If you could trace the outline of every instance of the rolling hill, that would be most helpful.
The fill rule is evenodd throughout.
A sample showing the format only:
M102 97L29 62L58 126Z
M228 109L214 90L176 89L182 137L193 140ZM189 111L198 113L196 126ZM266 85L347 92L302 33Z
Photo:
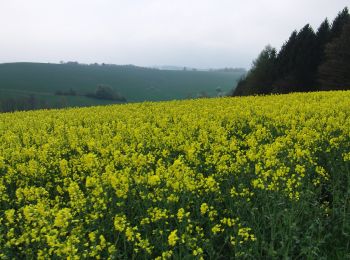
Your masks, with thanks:
M195 98L201 96L217 96L219 91L224 94L230 91L244 72L242 71L232 71L228 72L216 71L197 71L193 70L181 71L175 71L154 69L132 66L134 65L86 65L75 63L56 64L44 63L6 63L0 65L0 100L28 97L33 96L37 99L43 101L50 106L61 104L61 106L84 106L115 103L118 101L100 100L86 97L85 94L94 92L99 85L103 85L111 87L117 93L126 98L127 102L157 101L178 99ZM72 88L77 94L77 96L60 96L54 94L58 91L68 91Z

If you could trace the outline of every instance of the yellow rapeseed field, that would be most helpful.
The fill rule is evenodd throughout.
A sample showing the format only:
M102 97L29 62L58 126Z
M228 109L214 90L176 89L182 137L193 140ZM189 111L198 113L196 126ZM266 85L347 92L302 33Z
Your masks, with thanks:
M54 258L81 259L89 258L114 259L160 259L177 258L196 259L276 257L292 257L346 256L349 249L350 229L349 217L350 209L350 92L339 91L277 96L209 99L119 105L100 107L10 113L0 114L0 259L27 258L49 259Z

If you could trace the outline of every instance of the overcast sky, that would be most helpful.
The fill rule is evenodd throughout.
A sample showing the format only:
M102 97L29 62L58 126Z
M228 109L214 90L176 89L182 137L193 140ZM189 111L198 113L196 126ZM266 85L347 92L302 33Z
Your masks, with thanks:
M267 43L279 48L294 29L299 29L309 22L316 29L324 18L334 19L338 12L349 4L349 0L197 0L0 0L0 62L34 61L41 62L78 61L84 63L97 63L133 64L142 66L163 65L173 65L203 68L214 67L250 67L252 61Z

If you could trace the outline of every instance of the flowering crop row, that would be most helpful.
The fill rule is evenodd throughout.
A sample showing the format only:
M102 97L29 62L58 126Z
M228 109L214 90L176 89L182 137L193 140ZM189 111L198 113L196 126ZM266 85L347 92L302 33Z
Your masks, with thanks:
M345 256L349 248L350 232L350 180L350 92L315 93L260 97L207 99L198 100L132 104L100 107L0 114L0 260L25 257L47 259L61 257L72 259L89 258L140 258L144 259L246 257L306 257L329 256L335 252L326 247L332 242L340 255Z

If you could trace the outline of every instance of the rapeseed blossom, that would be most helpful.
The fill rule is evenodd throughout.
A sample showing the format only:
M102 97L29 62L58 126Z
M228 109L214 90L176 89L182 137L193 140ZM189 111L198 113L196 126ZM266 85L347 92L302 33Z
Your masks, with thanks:
M177 236L177 232L179 231L175 230L171 232L168 237L168 242L170 246L175 246L177 242L179 239L178 234Z
M300 214L298 206L314 205L329 222L336 212L329 193L335 170L340 175L349 170L350 160L350 92L321 92L280 96L210 99L133 104L99 107L0 114L0 259L21 258L116 259L135 258L158 259L185 258L205 259L210 258L254 258L254 250L260 253L266 247L275 258L288 256L284 254L277 255L278 247L284 245L280 239L281 234L272 227L262 226L269 218L261 213L283 208L275 217L275 223L289 223L281 225L292 234L297 229L293 223L295 215ZM313 197L314 204L302 202ZM284 220L284 212L293 212Z

